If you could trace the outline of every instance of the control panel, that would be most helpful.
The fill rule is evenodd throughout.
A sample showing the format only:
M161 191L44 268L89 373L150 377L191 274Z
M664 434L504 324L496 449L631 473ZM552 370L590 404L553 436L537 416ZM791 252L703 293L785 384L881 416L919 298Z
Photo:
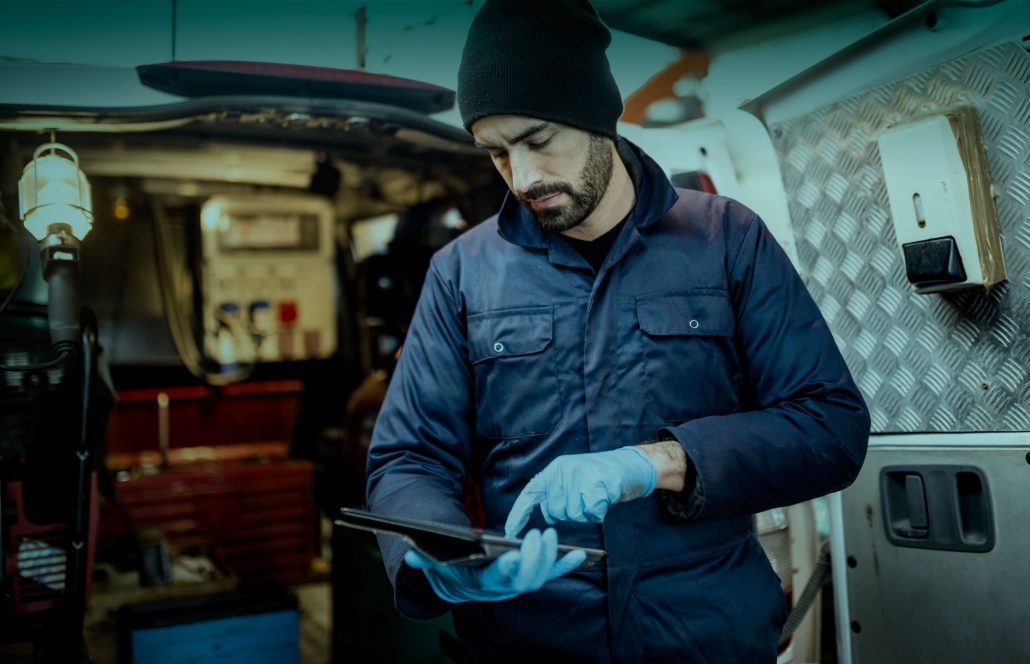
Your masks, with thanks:
M202 283L205 348L207 355L224 366L253 362L313 359L328 357L336 349L336 290L334 276L335 241L333 232L334 216L330 203L323 198L302 194L263 194L244 197L212 197L202 207Z

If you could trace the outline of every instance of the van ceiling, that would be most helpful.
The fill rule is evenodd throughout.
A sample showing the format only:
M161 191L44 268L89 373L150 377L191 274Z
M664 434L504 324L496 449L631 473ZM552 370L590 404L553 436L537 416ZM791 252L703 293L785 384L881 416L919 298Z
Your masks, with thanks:
M338 133L296 130L271 132L258 139L252 132L243 140L226 125L208 126L199 134L184 128L154 133L110 134L59 132L56 139L71 146L79 155L83 169L95 187L102 188L120 180L138 182L144 192L156 195L202 199L221 192L275 188L307 191L320 159L328 158L340 174L340 188L335 196L338 218L347 221L402 210L420 202L439 197L461 201L485 191L496 191L501 181L484 154L416 140L399 140L395 134L352 134L347 142ZM11 196L23 166L44 138L31 133L0 133L0 143L7 155L0 166L0 190Z
M920 0L832 0L820 3L809 0L592 0L601 17L611 28L682 48L711 51L724 39L775 25L786 31L787 19L802 23L814 12L829 9L856 12L877 9L884 12L888 18L893 18L920 4Z

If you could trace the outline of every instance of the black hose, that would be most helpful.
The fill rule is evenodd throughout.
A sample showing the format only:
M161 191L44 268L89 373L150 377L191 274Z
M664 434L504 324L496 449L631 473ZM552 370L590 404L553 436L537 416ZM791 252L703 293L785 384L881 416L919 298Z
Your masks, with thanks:
M13 372L29 372L46 370L64 366L77 355L81 336L79 278L78 260L50 260L46 268L49 291L47 308L48 322L52 344L58 355L51 360L35 364L13 365L0 365L0 371Z
M47 279L49 287L48 310L48 320L52 344L59 353L67 349L70 353L78 350L81 339L79 280L78 260L51 260L47 268Z
M91 499L94 442L90 438L90 419L93 402L93 383L97 353L95 316L91 310L84 309L82 319L83 323L80 336L82 358L81 375L82 385L79 439L75 452L76 468L76 487L72 509L72 517L69 521L69 538L71 546L66 564L66 593L80 632L86 604L86 589L90 571L88 564L89 534L89 519L92 506Z
M831 563L829 541L825 540L821 548L819 557L808 581L801 595L789 615L781 633L779 645L784 645L791 637L803 620L805 616L819 594L831 570Z

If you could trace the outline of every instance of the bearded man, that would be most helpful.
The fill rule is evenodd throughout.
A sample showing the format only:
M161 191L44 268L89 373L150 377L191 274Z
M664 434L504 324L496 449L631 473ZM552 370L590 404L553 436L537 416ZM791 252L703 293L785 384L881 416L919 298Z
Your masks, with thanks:
M400 612L426 619L450 610L470 661L657 662L773 662L787 606L779 582L751 529L752 514L842 489L854 479L864 458L869 430L868 411L814 302L760 217L732 199L674 188L654 161L615 132L622 105L605 53L611 36L586 0L487 0L471 26L459 72L458 99L464 125L492 160L510 190L497 213L436 254L373 437L368 466L368 502L376 513L468 526L463 500L467 479L479 487L487 526L523 538L521 548L480 567L439 565L390 536L379 541ZM608 551L601 564L584 567L582 550L558 556L558 541Z

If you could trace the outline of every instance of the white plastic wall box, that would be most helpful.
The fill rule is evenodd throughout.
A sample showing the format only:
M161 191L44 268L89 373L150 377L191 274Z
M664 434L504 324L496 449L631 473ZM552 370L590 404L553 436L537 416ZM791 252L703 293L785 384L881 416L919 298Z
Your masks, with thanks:
M909 278L920 294L978 286L989 287L1003 280L1005 276L999 233L986 159L981 142L976 110L964 107L906 122L887 129L879 137L879 149L897 242L903 253Z

